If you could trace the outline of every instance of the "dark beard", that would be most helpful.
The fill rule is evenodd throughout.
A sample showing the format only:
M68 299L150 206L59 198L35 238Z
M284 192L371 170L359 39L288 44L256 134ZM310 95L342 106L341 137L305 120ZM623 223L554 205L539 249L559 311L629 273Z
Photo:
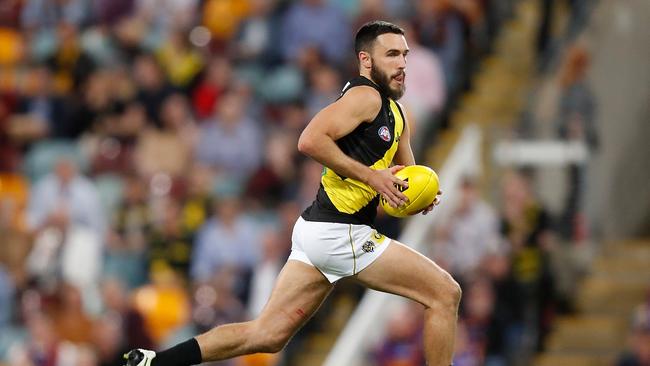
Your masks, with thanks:
M373 64L371 68L370 73L371 78L378 86L382 93L386 95L390 98L394 100L399 100L403 95L405 91L405 88L395 90L390 88L390 82L392 77L382 72Z

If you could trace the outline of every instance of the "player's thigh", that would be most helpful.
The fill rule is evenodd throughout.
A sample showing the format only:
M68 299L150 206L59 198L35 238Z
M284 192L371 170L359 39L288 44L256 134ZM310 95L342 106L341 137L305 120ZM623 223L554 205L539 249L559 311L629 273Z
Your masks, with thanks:
M314 313L332 290L333 286L318 269L312 266L296 260L288 260L279 275L269 300L263 310L258 319L264 326L280 332L288 332L292 334L304 324Z
M383 254L369 266L355 276L356 280L369 288L406 297L418 302L426 306L430 306L432 301L451 298L452 302L457 300L453 299L461 295L458 285L448 273L430 259L394 239Z

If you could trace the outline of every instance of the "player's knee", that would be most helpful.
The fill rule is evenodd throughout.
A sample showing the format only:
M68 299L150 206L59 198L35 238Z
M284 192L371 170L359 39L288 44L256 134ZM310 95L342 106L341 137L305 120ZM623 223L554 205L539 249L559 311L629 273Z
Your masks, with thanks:
M460 303L462 292L460 285L449 275L447 275L444 280L433 289L433 294L431 297L430 307L435 307L442 311L447 311L456 312Z
M462 291L460 286L450 275L445 281L443 288L441 300L444 306L451 309L455 311L458 309L462 295Z

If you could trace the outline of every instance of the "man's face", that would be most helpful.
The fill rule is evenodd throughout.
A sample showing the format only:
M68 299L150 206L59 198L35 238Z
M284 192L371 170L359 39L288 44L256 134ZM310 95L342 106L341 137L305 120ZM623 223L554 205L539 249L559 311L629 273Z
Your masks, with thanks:
M372 79L391 99L396 100L402 97L405 91L406 65L406 57L409 50L405 39L403 35L387 33L377 37L374 43L370 54L372 62L370 73Z

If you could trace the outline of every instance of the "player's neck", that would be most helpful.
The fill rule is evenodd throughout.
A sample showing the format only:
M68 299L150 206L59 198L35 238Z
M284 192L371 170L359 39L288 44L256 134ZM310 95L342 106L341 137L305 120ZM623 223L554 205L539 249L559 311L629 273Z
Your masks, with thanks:
M376 81L372 78L369 71L368 71L362 70L364 71L360 71L360 76L364 77L369 80L373 82L374 84L378 85Z

